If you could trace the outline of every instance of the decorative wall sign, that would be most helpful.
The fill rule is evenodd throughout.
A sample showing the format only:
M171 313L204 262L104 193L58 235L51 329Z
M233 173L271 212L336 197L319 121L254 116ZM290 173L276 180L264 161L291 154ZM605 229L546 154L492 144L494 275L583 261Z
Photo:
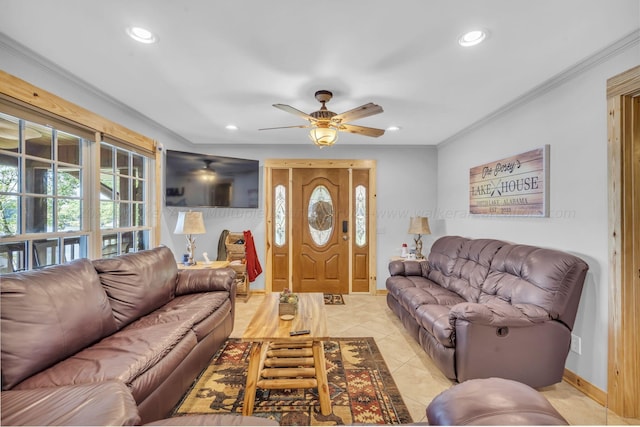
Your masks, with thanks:
M493 162L470 168L469 210L470 214L489 215L522 216L548 216L548 158L549 146L545 145L544 147Z

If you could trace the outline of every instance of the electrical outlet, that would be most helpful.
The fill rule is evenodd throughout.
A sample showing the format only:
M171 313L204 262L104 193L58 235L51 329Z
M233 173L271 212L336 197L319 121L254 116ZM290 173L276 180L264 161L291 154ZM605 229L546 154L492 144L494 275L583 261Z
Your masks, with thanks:
M575 334L571 334L571 343L570 350L580 355L581 355L581 338Z

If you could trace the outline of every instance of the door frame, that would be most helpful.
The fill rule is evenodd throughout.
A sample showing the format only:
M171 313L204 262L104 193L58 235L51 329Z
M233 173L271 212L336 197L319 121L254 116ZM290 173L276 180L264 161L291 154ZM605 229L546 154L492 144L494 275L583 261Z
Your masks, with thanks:
M608 217L609 241L609 299L608 368L607 403L610 410L623 417L638 418L640 414L640 346L636 336L640 328L640 316L637 311L640 304L640 226L640 183L638 178L640 162L636 162L640 154L640 65L607 80L607 124L609 213Z
M369 169L369 177L367 201L368 205L369 277L369 286L368 294L375 294L377 285L376 280L376 233L377 227L376 220L377 216L376 197L376 160L336 159L266 159L264 164L265 242L266 263L265 274L265 289L267 293L272 292L272 277L273 271L272 258L274 217L273 208L272 181L272 169L289 169L289 188L291 188L292 169L309 168ZM349 293L352 293L353 261L353 239L349 239ZM290 288L292 283L292 251L289 251L289 267L288 274ZM288 236L292 235L292 224L289 220L287 224ZM292 197L290 190L287 199L287 205L291 207ZM349 202L349 213L353 213L352 198L350 195ZM349 177L349 186L351 191L352 183L352 176L350 172Z

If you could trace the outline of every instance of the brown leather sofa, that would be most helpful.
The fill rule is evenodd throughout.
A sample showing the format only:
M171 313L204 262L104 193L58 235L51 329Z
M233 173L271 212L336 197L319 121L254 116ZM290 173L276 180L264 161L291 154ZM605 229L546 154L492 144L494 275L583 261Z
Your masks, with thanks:
M572 330L588 265L578 257L561 251L488 239L470 239L458 236L445 236L434 242L427 260L420 261L392 261L389 266L391 276L386 281L388 306L401 320L406 328L448 378L461 382L475 378L499 377L518 381L537 388L561 382L570 345Z
M93 260L83 259L38 270L4 275L0 278L1 304L2 421L10 420L12 424L21 424L7 404L12 401L28 401L30 396L39 396L35 402L45 402L47 393L60 394L69 391L62 402L69 410L87 403L83 400L103 389L102 383L112 382L125 384L133 397L140 422L146 423L165 418L170 412L233 330L235 306L235 274L232 269L178 270L172 251L164 246L153 249L106 259ZM53 412L45 405L32 404L29 409L28 423L41 425L56 424ZM106 417L105 424L138 422L125 412L114 419ZM95 385L91 393L80 393L72 386Z

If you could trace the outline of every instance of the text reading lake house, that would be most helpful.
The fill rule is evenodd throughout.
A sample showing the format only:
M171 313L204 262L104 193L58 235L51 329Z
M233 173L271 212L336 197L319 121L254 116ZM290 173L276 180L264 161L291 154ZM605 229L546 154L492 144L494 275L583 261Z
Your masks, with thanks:
M549 145L541 148L475 167L470 169L469 211L471 214L490 215L541 216L548 216L548 155Z

